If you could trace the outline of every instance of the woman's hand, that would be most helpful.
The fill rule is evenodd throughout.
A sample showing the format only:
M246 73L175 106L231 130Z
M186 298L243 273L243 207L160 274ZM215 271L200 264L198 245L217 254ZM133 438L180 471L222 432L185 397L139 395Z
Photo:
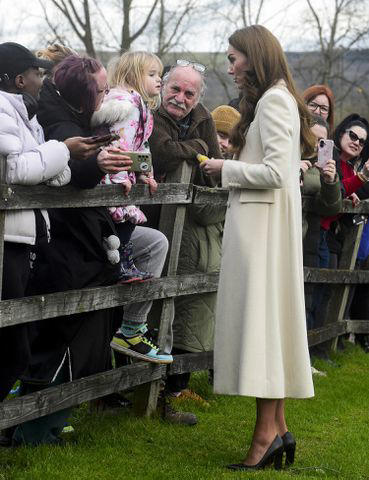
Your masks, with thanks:
M357 193L353 193L346 198L349 198L352 202L352 206L355 207L359 205L360 201L359 197L355 194Z
M102 172L106 173L110 173L114 174L123 171L128 171L133 162L130 157L122 154L122 150L118 148L112 147L108 147L105 149L101 150L97 157L97 162L99 167Z
M336 175L336 162L332 159L331 159L326 162L326 165L322 168L320 170L324 180L327 183L334 183Z
M206 175L215 176L220 176L224 161L223 159L212 159L214 158L203 161L200 165L200 167Z
M149 191L151 195L156 193L158 186L158 185L154 177L148 175L142 174L140 174L137 178L137 180L141 183L147 184L149 187Z
M311 168L312 167L312 163L310 161L306 160L301 160L300 163L300 170L302 170L303 174L305 174L307 170Z
M93 142L89 136L88 138L82 137L72 137L65 140L64 141L70 152L72 158L78 159L80 160L84 160L98 153L99 149L105 144Z

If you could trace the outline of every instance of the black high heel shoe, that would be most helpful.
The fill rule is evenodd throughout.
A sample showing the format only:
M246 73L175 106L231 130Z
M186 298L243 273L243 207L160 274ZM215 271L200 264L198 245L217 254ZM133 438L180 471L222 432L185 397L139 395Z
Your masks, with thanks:
M288 431L281 437L283 442L284 450L286 452L286 456L285 465L286 467L293 464L294 462L296 446L296 442L294 436Z
M257 464L253 465L247 465L243 463L235 464L231 464L227 466L228 469L240 471L253 470L257 470L262 469L270 465L274 462L274 468L279 471L282 467L282 463L284 448L283 442L280 436L277 434L273 441L262 458Z

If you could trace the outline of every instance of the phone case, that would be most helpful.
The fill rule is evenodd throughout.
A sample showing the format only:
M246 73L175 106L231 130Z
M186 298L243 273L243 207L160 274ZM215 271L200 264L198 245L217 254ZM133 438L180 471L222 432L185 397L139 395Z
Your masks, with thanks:
M323 140L319 140L318 147L318 160L316 163L316 165L322 168L326 165L327 161L333 158L333 150L334 142L331 140L325 140L321 139Z
M130 168L130 170L139 173L147 173L151 171L152 169L152 160L151 155L150 153L138 152L122 152L122 154L127 155L132 159L133 163Z

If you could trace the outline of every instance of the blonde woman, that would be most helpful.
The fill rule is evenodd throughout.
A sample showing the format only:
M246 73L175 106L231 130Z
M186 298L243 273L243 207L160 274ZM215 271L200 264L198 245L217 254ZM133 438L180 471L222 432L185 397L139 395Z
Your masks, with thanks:
M102 106L92 117L92 125L100 133L106 133L100 128L108 128L109 132L118 134L120 138L113 143L123 151L149 152L148 139L152 133L153 125L153 116L151 111L160 105L161 75L163 68L161 61L155 54L144 52L126 52L118 60L114 61L108 70L108 82L111 88L105 97ZM130 307L126 307L122 325L115 335L111 344L112 348L122 353L147 361L157 363L168 363L172 362L172 356L167 354L159 354L158 349L147 336L146 317L141 317L136 314L131 316L126 314ZM136 225L146 222L146 217L138 207L132 205L110 208L109 210L121 242L120 252L121 260L120 283L126 283L145 280L162 272L144 272L137 269L132 260L133 245L130 239ZM113 183L122 185L125 193L129 194L132 184L136 183L135 173L120 172L116 174L106 174L102 182L106 184ZM153 171L148 174L140 174L137 180L148 185L152 194L157 190L157 184L153 177Z
M230 188L230 193L223 240L223 252L218 293L214 357L215 367L214 389L218 393L256 397L257 417L251 444L242 463L229 465L232 470L256 470L274 463L276 469L281 469L283 454L286 450L288 464L294 461L295 440L288 430L284 412L284 397L305 398L314 395L308 350L305 318L301 230L301 201L299 179L301 149L310 155L314 148L314 140L309 128L309 113L303 101L297 94L284 54L278 41L265 27L255 25L235 31L229 39L228 58L230 64L228 71L243 94L241 102L241 118L232 135L231 142L237 153L237 160L210 159L201 165L205 173L211 175L221 175L222 186Z

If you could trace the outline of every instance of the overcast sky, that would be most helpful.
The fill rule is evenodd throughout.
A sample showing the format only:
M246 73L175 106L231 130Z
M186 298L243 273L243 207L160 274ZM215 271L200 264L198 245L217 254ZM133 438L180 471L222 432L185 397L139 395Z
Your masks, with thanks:
M306 0L264 0L264 6L261 17L261 23L271 30L280 40L284 49L289 51L306 50L314 48L314 39L305 22L307 7ZM0 0L0 6L2 14L0 18L0 41L14 41L22 43L30 48L42 48L46 42L40 33L45 26L41 27L43 15L38 0ZM223 32L221 22L212 22L210 17L209 22L196 28L196 34L189 37L186 41L186 46L189 51L210 51L218 48L213 35L218 30ZM312 0L315 7L328 9L334 4L334 0ZM134 48L156 48L146 38L145 43L134 44ZM134 4L142 7L151 3L146 0L135 0ZM219 11L226 8L228 1L224 0L220 3ZM98 3L106 11L106 3L102 0ZM180 4L180 0L171 0L171 4ZM199 9L205 0L197 0ZM252 0L257 5L260 0ZM112 21L119 20L114 16ZM140 17L137 22L143 23ZM133 20L132 25L134 30L135 23ZM79 45L73 45L76 49Z

